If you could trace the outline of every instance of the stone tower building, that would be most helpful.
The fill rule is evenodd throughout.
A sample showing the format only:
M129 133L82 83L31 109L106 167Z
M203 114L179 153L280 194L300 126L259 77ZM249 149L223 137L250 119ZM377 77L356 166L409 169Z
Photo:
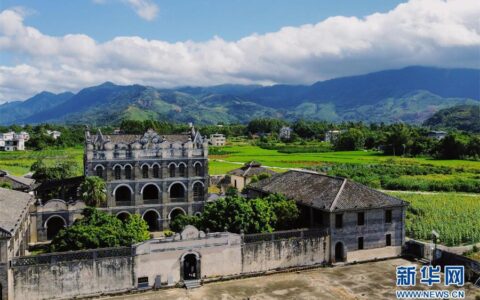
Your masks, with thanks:
M161 230L168 227L169 221L179 214L188 214L192 215L201 212L207 195L208 183L208 143L193 126L188 134L168 135L161 135L150 129L142 135L121 134L103 135L99 130L96 135L91 135L87 128L85 135L85 149L84 160L85 176L97 176L103 178L107 185L107 206L111 212L124 219L133 213L139 213L147 222L151 231Z

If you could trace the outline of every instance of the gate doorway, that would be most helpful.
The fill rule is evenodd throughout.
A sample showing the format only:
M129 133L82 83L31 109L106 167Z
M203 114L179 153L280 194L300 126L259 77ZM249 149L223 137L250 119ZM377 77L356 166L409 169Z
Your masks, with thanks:
M343 262L344 260L345 255L344 254L344 248L342 243L341 242L337 242L335 248L335 262Z
M182 276L184 281L189 280L196 280L201 278L200 275L200 261L199 257L195 254L193 253L189 253L191 254L188 254L183 257Z

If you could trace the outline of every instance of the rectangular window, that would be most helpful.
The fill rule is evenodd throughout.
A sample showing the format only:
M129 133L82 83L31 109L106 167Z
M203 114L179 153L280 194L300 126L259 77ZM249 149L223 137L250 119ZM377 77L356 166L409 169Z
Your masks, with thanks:
M386 246L391 246L391 234L387 234L386 237Z
M358 250L360 250L364 249L364 238L362 237L358 237Z
M365 214L364 212L361 212L357 213L357 225L360 226L361 226L365 224Z
M392 223L392 210L386 210L385 213L385 223Z
M338 228L343 228L343 214L336 214L335 221L335 227Z
M138 280L138 288L144 288L148 287L149 282L148 277L139 277Z

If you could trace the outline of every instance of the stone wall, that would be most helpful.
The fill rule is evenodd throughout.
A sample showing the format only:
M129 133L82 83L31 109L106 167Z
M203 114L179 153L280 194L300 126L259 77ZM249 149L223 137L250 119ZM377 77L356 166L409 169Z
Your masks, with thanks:
M324 235L318 234L318 235L294 237L283 239L275 239L275 236L270 240L264 240L248 242L244 243L242 247L242 273L252 273L280 269L313 265L327 263L329 259L328 247L328 237Z
M9 276L13 279L8 299L70 299L74 297L124 291L133 289L133 258L129 256L100 257L108 253L106 252L84 251L65 254L59 254L43 255L31 260L27 257L14 260L9 271ZM77 257L71 256L76 253Z

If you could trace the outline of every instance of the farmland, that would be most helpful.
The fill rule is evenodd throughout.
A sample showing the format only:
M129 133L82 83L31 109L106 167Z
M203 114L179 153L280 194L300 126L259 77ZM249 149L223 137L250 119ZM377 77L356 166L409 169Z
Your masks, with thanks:
M433 229L440 233L440 243L450 246L476 243L480 242L480 195L470 194L448 193L427 193L423 194L415 193L411 193L389 192L390 195L400 198L409 202L410 204L407 211L406 224L406 235L412 238L424 240L429 240Z
M5 152L0 152L0 170L5 170L14 175L24 175L30 171L30 166L38 159L44 159L47 164L60 160L68 160L75 161L80 166L82 166L83 152L83 148L78 147L76 148L54 149L50 149L39 151L27 151ZM81 171L81 167L77 171L80 176Z
M383 163L388 164L411 165L422 165L441 166L455 168L462 168L469 171L480 171L480 161L454 160L437 160L429 158L409 158L388 156L375 151L352 151L330 152L302 153L282 153L277 150L264 149L247 143L237 143L239 144L230 145L222 148L222 151L228 154L218 155L214 154L209 156L211 161L210 165L214 171L215 167L219 160L224 164L224 162L247 162L252 160L256 160L267 166L289 168L301 168L317 166L321 166L329 163L340 164L338 163L371 164L378 164ZM238 168L233 163L231 169Z

